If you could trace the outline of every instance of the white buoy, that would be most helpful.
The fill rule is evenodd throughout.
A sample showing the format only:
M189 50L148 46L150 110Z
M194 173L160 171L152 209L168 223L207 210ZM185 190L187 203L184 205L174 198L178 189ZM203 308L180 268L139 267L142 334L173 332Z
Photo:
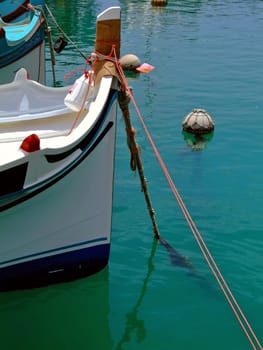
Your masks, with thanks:
M127 54L120 58L120 63L123 69L126 70L130 70L135 71L137 67L139 67L141 65L141 61L140 60L136 55L132 54Z
M182 126L183 126L183 130L191 133L198 134L203 134L211 132L214 128L214 122L212 117L203 109L195 109L192 111L184 118Z

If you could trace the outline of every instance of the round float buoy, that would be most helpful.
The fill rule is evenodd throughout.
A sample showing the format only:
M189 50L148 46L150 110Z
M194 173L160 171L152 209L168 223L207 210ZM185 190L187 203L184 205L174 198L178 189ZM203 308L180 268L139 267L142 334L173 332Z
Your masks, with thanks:
M184 118L182 126L183 126L183 130L191 133L198 134L203 134L211 132L214 128L214 122L212 117L203 109L195 109L192 111Z
M140 60L136 55L132 54L127 54L120 58L120 63L122 67L124 70L128 70L135 71L137 67L139 67L141 65L141 61Z
M151 3L153 6L166 6L168 2L167 0L152 0Z

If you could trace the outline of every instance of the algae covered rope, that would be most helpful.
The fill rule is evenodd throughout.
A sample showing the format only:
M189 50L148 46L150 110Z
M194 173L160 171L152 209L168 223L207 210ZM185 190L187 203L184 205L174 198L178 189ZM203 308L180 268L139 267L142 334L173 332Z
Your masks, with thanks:
M141 188L144 194L147 205L148 210L152 221L155 238L159 239L160 235L157 224L155 218L155 213L151 201L147 186L147 182L145 177L141 158L139 145L136 143L135 136L135 130L132 125L130 117L130 113L128 105L130 101L130 97L126 89L124 89L119 92L118 99L119 105L121 109L126 128L127 138L127 144L130 150L131 156L130 165L132 170L135 171L137 167L141 183Z

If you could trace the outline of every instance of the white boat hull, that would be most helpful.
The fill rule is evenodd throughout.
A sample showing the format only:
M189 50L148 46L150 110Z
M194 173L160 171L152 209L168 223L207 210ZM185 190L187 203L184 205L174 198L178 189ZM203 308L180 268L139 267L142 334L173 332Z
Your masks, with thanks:
M14 288L27 287L32 285L45 284L88 275L101 269L108 263L110 248L114 162L114 158L116 123L116 98L104 122L105 127L96 140L87 151L80 164L56 182L49 184L29 199L0 212L0 290Z
M120 82L116 66L111 60L96 61L90 70L85 72L71 87L51 88L27 78L27 73L24 68L20 69L11 83L0 85L0 290L6 290L39 286L77 278L95 273L107 265L110 252L113 188L117 106ZM112 41L115 45L115 36L120 37L120 7L111 7L103 12L97 19L97 34L101 32L100 27L112 28ZM97 41L101 42L100 35L96 35Z

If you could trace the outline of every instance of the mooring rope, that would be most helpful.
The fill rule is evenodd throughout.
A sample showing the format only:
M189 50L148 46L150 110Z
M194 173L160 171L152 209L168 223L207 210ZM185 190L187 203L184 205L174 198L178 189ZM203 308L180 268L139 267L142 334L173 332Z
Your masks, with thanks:
M71 43L71 44L79 53L84 59L85 60L86 60L86 56L78 47L71 39L63 30L56 20L50 9L45 2L45 7L55 26L57 27L58 31L60 31L67 40L67 41Z
M55 88L56 86L56 80L55 73L55 69L54 67L56 63L54 51L54 47L52 38L51 33L51 28L48 23L47 17L44 10L41 5L33 5L29 3L24 8L28 10L32 10L34 13L38 10L40 12L43 18L46 28L46 32L48 40L50 51L51 61L52 65L53 85ZM39 16L40 24L42 19L40 18L41 16Z
M147 208L152 222L155 238L159 239L160 236L157 223L155 217L155 212L153 208L147 185L147 181L144 175L143 167L141 158L139 145L136 143L135 136L135 130L132 125L130 118L130 112L128 107L129 99L131 99L127 96L126 91L119 92L118 101L122 112L126 127L127 139L127 143L130 150L131 156L130 165L132 170L135 171L137 167L141 183L141 189L144 194L147 205Z
M125 77L115 49L115 45L112 45L111 50L108 55L104 55L97 51L96 51L89 56L86 61L92 64L93 67L96 62L101 60L112 61L115 65L119 74L117 77L121 81L122 85L121 90L118 95L118 101L122 112L126 127L127 139L127 144L130 150L131 155L130 164L131 169L134 171L138 168L138 171L141 183L141 189L144 194L147 206L148 211L153 225L154 237L159 240L160 235L157 223L155 217L155 212L153 208L149 192L148 190L147 181L144 174L143 166L140 153L140 148L135 139L135 130L132 125L130 118L130 113L128 105L130 101L131 95L125 85ZM102 39L100 42L104 42Z
M196 225L189 212L171 177L167 168L158 150L144 121L131 90L128 84L124 73L119 61L117 60L115 54L116 65L124 86L128 93L141 123L157 158L172 190L186 220L201 251L206 261L221 289L225 297L238 321L253 349L257 350L257 345L260 350L263 350L263 348L255 333L230 289L213 257Z

